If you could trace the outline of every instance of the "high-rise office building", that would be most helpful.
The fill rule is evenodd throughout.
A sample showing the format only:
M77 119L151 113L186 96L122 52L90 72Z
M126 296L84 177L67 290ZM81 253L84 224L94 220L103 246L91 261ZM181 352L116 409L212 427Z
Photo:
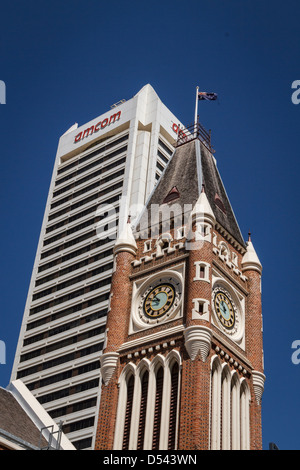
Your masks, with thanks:
M110 303L110 289L113 270L113 249L117 235L127 221L129 215L134 222L172 155L181 124L161 101L151 86L146 84L132 99L114 104L109 111L79 127L76 123L60 138L25 309L11 379L21 379L56 422L63 421L63 430L77 449L93 449L101 389L99 360L105 341L106 318Z

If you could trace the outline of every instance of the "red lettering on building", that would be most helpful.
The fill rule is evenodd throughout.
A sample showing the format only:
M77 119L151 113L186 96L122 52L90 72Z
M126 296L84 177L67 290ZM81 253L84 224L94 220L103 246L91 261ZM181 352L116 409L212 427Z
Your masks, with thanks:
M180 127L180 125L178 125L175 123L173 123L172 128L173 131L177 134L179 138L183 138L187 136L186 135L182 130Z
M79 142L86 137L87 137L100 130L100 128L103 129L107 126L111 124L113 124L119 120L121 115L121 111L115 113L108 118L106 118L102 121L100 121L94 126L92 126L79 133L75 136L74 143L78 143Z
M107 118L103 120L101 125L101 129L105 128L108 123L108 118Z
M99 130L99 126L101 126L101 121L97 123L94 128L94 132L100 131Z

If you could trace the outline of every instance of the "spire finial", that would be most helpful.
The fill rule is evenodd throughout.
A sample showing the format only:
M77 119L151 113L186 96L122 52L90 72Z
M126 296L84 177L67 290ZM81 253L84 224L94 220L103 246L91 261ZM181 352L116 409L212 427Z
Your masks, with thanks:
M131 222L131 215L128 215L127 223L130 224Z
M248 235L248 242L251 242L251 233L249 230Z
M206 184L202 183L202 188L201 192L205 193L205 185Z

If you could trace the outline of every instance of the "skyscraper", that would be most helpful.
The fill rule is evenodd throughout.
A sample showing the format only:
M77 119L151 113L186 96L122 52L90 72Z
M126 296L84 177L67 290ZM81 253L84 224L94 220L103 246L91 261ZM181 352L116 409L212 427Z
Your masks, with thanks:
M63 430L77 449L93 448L101 389L99 362L105 340L105 325L110 302L110 291L113 268L113 248L118 234L126 225L129 215L133 222L140 212L173 153L175 142L182 126L178 120L161 101L151 86L146 84L131 100L118 102L108 111L82 126L74 125L60 138L25 309L12 374L12 380L17 378L23 381L56 422L63 421Z

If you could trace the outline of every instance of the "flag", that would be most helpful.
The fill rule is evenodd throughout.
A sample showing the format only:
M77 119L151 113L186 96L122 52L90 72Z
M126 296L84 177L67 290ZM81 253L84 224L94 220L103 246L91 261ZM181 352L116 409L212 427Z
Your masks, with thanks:
M217 94L215 93L199 92L198 93L198 99L201 100L216 100L217 98Z

